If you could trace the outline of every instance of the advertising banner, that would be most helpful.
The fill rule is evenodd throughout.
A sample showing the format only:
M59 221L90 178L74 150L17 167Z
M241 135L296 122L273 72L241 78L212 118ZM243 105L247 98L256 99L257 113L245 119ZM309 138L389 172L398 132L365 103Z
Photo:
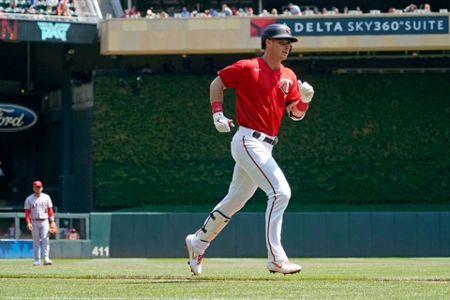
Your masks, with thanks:
M445 16L407 16L359 17L324 17L324 16L312 18L252 18L251 21L250 31L251 37L258 37L267 25L275 23L287 24L291 28L293 36L336 36L379 35L428 35L449 34L449 18L446 14Z
M32 110L26 107L20 105L4 103L0 103L0 132L10 132L21 131L29 128L35 125L38 120L37 114Z
M8 19L3 16L0 19L0 40L7 41L18 41L41 42L65 43L82 44L91 44L98 41L98 35L97 24L58 21L40 20Z

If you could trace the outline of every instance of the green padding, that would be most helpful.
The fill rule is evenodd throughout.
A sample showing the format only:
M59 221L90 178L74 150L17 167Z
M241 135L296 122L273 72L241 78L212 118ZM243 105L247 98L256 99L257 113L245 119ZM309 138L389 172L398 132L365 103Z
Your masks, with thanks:
M91 213L90 218L90 223L91 253L92 257L109 257L110 255L111 226L112 214L110 213Z
M279 144L274 148L274 154L292 187L292 203L313 204L331 203L350 204L371 204L448 203L450 199L450 157L448 153L450 137L449 121L450 117L450 74L392 75L310 75L303 78L314 86L316 93L309 112L304 121L294 122L286 118L282 125ZM95 118L93 132L94 147L95 205L99 207L129 207L147 205L175 205L216 204L227 192L234 163L231 157L229 146L232 134L218 134L213 126L209 104L209 86L212 76L174 76L145 76L139 89L135 77L121 79L104 77L95 79ZM225 115L235 119L233 91L225 91ZM265 202L265 195L259 191L251 202Z
M91 258L91 240L50 240L50 258Z

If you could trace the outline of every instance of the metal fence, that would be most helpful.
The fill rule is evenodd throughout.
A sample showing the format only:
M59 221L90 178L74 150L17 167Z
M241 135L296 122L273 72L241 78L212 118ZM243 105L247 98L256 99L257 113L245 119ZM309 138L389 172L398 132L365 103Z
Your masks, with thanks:
M90 214L72 213L57 213L55 216L55 221L59 229L58 234L51 239L60 240L90 240ZM0 213L0 239L31 239L31 233L27 228L27 226L24 213L19 213Z

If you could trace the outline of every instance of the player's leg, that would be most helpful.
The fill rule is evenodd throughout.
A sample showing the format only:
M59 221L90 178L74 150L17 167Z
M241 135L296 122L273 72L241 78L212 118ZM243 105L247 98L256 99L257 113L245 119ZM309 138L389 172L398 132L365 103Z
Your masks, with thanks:
M33 245L34 261L34 265L36 266L40 265L40 230L39 221L32 221L32 231Z
M44 265L50 265L53 263L52 262L49 258L50 247L49 242L49 221L47 220L43 221L42 220L42 225L40 233L41 235L43 251L44 261Z
M269 270L286 273L294 273L300 271L302 267L288 263L288 258L281 244L281 235L283 215L291 196L291 191L288 183L282 171L272 156L272 146L266 143L253 138L244 136L241 141L243 146L241 152L237 156L237 162L246 172L257 185L265 192L268 197L268 203L266 213L266 224L265 229L269 263L268 266Z
M222 201L218 204L216 206L206 219L202 227L194 234L188 235L186 238L186 245L189 255L189 264L193 273L197 275L201 273L201 264L203 255L210 244L228 223L230 219L236 212L240 210L256 191L257 187L250 177L236 164L234 168L232 181L230 185L228 193Z

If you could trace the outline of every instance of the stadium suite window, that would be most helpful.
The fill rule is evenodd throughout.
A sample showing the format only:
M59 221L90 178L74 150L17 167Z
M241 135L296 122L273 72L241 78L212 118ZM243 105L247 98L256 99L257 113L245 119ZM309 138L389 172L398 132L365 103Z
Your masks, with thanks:
M73 218L62 218L60 219L59 220L59 239L74 240L86 239L86 220L82 218L83 219Z
M0 239L14 239L15 237L15 219L13 218L0 218Z

